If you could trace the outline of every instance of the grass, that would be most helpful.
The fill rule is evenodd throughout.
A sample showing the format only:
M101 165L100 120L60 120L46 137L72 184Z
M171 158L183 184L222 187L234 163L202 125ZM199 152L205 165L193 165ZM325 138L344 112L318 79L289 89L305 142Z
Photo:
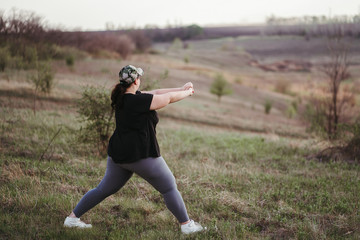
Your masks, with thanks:
M78 143L78 132L80 128L75 109L71 107L85 85L112 87L116 81L119 66L127 63L114 60L94 59L78 60L71 72L63 61L54 61L53 66L57 72L55 78L58 82L52 95L39 98L36 115L31 111L33 94L26 79L27 71L10 71L0 74L0 193L0 239L360 239L359 221L360 165L338 162L318 162L305 158L317 151L315 143L311 142L302 122L297 119L287 119L286 110L293 98L272 91L279 78L291 79L291 84L298 95L303 97L313 91L304 90L304 78L309 77L312 82L318 79L316 73L266 73L248 66L249 54L218 50L228 39L191 42L191 50L181 50L154 55L137 55L128 61L132 64L142 66L149 76L162 76L165 69L171 69L171 76L162 82L163 87L173 87L191 80L196 88L196 95L190 99L179 102L159 112L158 138L163 156L174 174L191 218L207 226L208 231L192 236L182 236L175 218L166 208L161 195L142 179L135 175L118 193L109 197L82 217L84 221L92 223L94 228L89 230L65 229L62 225L65 218L87 191L97 186L105 172L107 158L96 155L96 148L92 145ZM221 71L235 81L238 76L244 83L234 85L234 94L223 99L219 105L209 91L213 73ZM266 39L239 38L232 40L238 49L258 50L259 46L267 48ZM264 62L281 58L276 49L269 55L254 51L253 56L265 56ZM269 98L273 103L271 114L265 115L262 103ZM192 59L185 68L182 58L185 54ZM359 75L354 64L352 73L355 79ZM277 39L271 38L273 45L282 46ZM294 49L292 54L295 58L299 49ZM256 85L256 91L248 87Z
M238 133L204 131L191 126L174 129L160 123L158 129L158 136L162 154L176 178L190 216L208 227L208 231L192 236L182 236L175 219L166 208L161 195L142 179L135 175L118 193L111 196L83 216L84 220L93 224L95 228L88 230L66 229L62 227L63 220L71 211L83 195L98 184L105 172L106 160L91 153L91 146L80 145L76 143L76 135L79 128L75 114L70 112L39 111L35 117L28 109L8 109L4 107L0 112L1 136L0 169L1 173L0 182L0 237L6 239L282 239L355 239L360 238L359 221L360 166L335 162L325 163L310 161L305 158L312 150L288 144L287 139L272 141L259 137L246 137ZM39 162L39 157L61 125L62 130L50 147L45 158Z

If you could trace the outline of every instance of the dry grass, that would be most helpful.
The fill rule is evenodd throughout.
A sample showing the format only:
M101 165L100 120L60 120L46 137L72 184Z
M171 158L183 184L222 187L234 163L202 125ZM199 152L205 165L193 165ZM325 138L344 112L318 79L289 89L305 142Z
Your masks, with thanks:
M39 111L35 117L30 108L33 95L24 72L0 74L0 122L1 126L0 151L0 204L1 238L14 239L189 239L180 235L176 221L166 208L160 195L147 183L136 176L118 193L110 197L84 216L84 220L92 223L96 227L88 232L62 228L62 222L84 193L98 184L105 172L106 162L91 154L91 147L76 143L76 134L80 126L77 120L76 109L70 107L86 85L104 86L110 89L117 82L117 73L120 67L127 64L139 65L145 69L146 76L150 79L158 78L167 68L170 77L161 83L162 87L177 87L189 81L194 83L196 94L159 112L158 136L163 155L175 176L191 217L208 226L208 231L195 236L200 239L355 239L360 236L358 227L359 167L335 162L323 163L306 160L306 156L324 143L311 140L300 118L288 119L284 112L295 97L272 91L278 78L291 79L291 90L300 96L312 94L316 87L310 85L308 80L319 80L318 72L302 73L266 73L246 65L250 57L242 44L245 39L235 39L237 52L221 51L222 40L191 43L191 49L155 55L135 55L126 61L92 59L76 62L73 70L66 67L64 62L54 62L56 84L53 94L39 98ZM208 90L215 72L220 72L233 81L240 76L242 84L233 84L234 95L224 97L220 105ZM46 159L39 162L39 156L57 131L63 125L63 129L50 148ZM262 104L267 98L273 102L272 114L264 115ZM187 65L183 61L184 54L191 60Z

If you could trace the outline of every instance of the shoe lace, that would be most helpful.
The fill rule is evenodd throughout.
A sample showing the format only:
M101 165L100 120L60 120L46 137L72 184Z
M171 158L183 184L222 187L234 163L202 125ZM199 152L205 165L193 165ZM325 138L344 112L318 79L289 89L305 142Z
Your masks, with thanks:
M81 226L85 226L86 224L82 221L81 221L79 217L77 220L77 223L81 225Z
M195 224L195 223L192 219L189 224L189 227L193 227Z

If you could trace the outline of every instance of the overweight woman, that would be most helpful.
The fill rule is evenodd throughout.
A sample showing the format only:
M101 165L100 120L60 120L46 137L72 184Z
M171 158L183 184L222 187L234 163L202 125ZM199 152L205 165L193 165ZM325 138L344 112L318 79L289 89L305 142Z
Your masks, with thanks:
M157 190L162 194L167 207L180 223L182 233L187 234L202 231L203 227L189 218L186 208L181 195L177 188L175 179L171 171L164 160L161 156L156 136L156 126L158 122L157 110L165 107L169 104L179 101L194 94L193 84L189 82L180 88L160 89L147 92L140 92L139 89L141 82L140 78L143 74L143 69L129 65L122 68L119 74L119 82L114 88L111 95L111 106L115 110L116 128L110 139L108 147L108 155L106 172L104 177L97 187L91 190L84 195L71 214L64 220L64 227L92 228L92 224L87 224L80 220L80 217L107 197L117 192L131 177L135 173L147 181Z

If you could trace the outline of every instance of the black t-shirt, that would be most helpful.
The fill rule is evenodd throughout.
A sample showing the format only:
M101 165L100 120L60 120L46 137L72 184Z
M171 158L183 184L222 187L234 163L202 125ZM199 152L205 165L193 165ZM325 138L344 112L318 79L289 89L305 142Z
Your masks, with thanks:
M153 94L144 94L137 90L136 94L124 94L123 99L123 105L120 109L117 105L115 110L116 128L110 139L108 147L108 154L116 163L127 163L134 162L147 157L160 157L160 152L156 136L156 125L159 120L156 111L149 109L153 98Z

